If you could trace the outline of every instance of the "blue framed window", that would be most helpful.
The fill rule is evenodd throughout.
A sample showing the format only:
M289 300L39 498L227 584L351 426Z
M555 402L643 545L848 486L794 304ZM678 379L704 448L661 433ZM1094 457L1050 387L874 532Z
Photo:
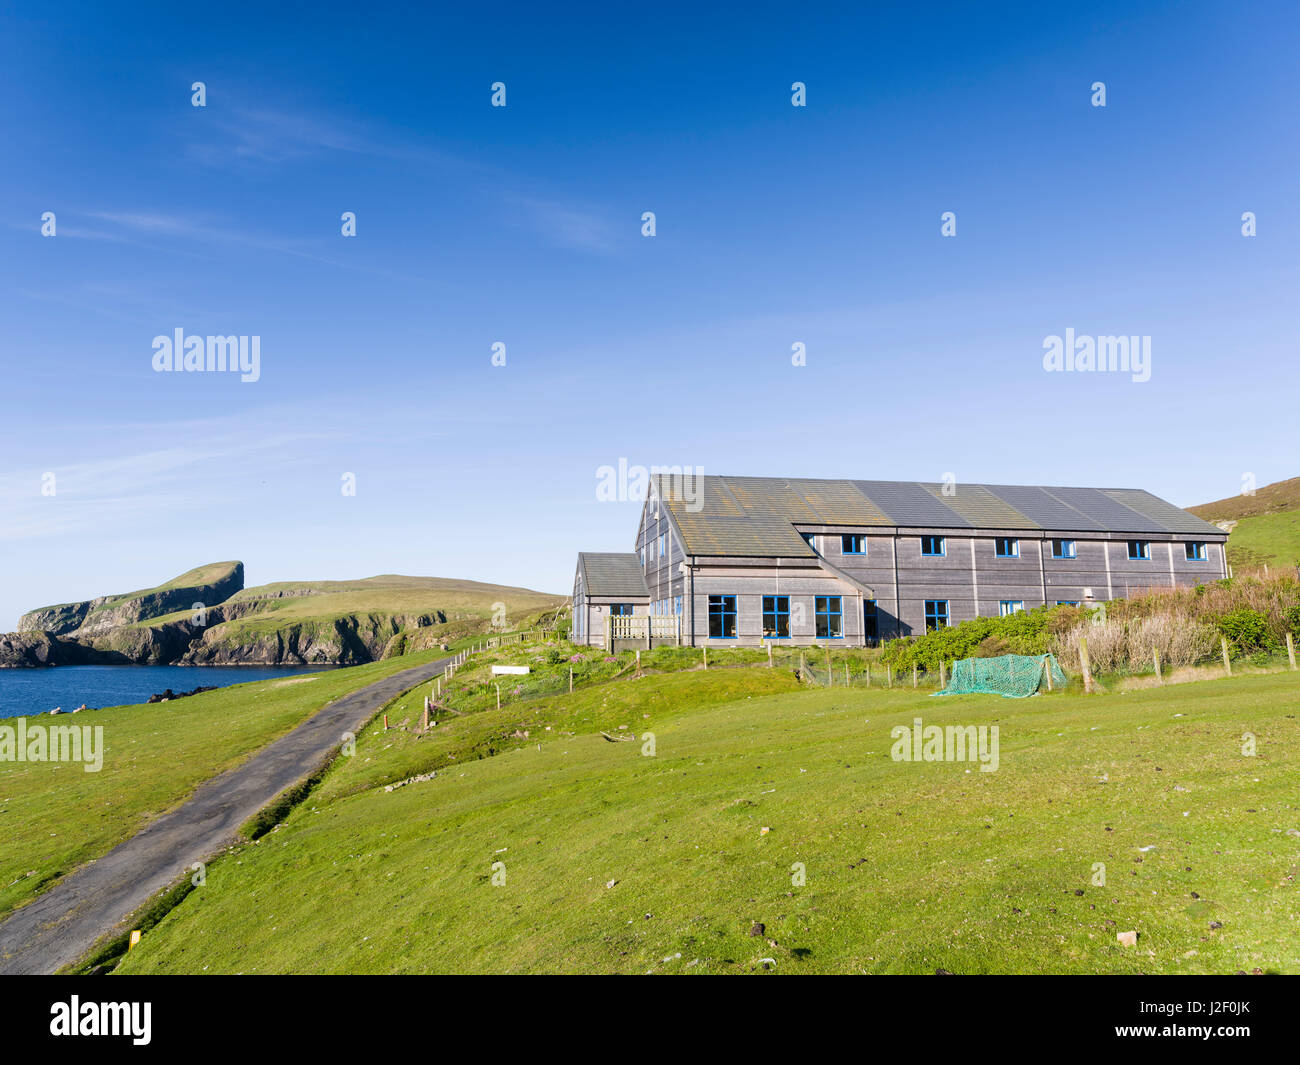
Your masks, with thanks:
M927 632L949 626L949 618L948 601L940 600L925 600L925 624Z
M664 557L667 549L667 538L666 534L661 534L659 538L659 557Z
M1051 550L1052 558L1057 559L1073 559L1077 558L1076 543L1074 540L1060 539L1053 539L1051 542Z
M639 549L640 561L643 568L646 564L646 550L644 545Z
M1185 545L1185 556L1187 561L1207 561L1207 545L1203 542L1187 542Z
M763 636L769 639L785 639L790 637L790 619L789 596L785 595L762 596L763 624Z
M842 547L841 545L842 554L849 555L865 555L867 551L866 535L861 534L844 534L841 538Z
M995 557L1017 558L1020 556L1018 539L1009 537L999 537L995 539Z
M842 596L815 596L815 634L818 639L838 639L843 637L842 620Z
M1149 560L1151 556L1150 553L1150 542L1141 540L1131 540L1127 542L1128 546L1128 558L1131 560Z
M1057 600L1056 603L1057 606L1063 605L1067 605L1077 607L1080 605L1080 601L1061 600Z
M999 604L999 616L1007 616L1024 610L1024 601L1001 600Z
M816 551L816 534L809 532L802 532L801 535L810 548Z
M708 603L709 638L736 638L736 595L709 595Z
M872 641L878 639L878 618L877 603L875 599L863 599L864 621L864 639Z
M921 554L924 556L944 556L946 553L946 542L943 536L928 535L921 537Z
M629 603L615 603L610 606L609 611L611 615L622 616L629 616L633 614L633 605Z
M683 614L682 595L677 595L674 600L674 613L679 616Z

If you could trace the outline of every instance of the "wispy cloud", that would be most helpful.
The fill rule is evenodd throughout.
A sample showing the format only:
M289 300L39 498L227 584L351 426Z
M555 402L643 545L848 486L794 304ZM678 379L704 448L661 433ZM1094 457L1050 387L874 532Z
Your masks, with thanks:
M507 202L517 210L516 222L533 230L549 242L562 247L591 253L608 254L616 249L618 234L617 228L604 211L588 206L528 197L510 197Z
M123 443L119 452L0 475L0 507L6 518L0 525L0 541L16 541L95 531L140 530L160 514L202 510L245 501L249 468L269 473L304 464L304 455L328 436L317 431L295 431L264 435L252 430L258 419L241 417L149 426L115 426L113 432ZM79 438L96 439L94 427L79 426ZM185 442L160 447L155 443L160 440Z
M495 168L431 145L411 140L409 136L380 130L374 123L367 124L337 115L283 110L269 106L234 106L228 111L229 117L210 116L211 121L204 124L201 138L193 125L186 153L191 160L220 169L272 168L338 153L367 156L409 163L416 162L458 171L490 171Z

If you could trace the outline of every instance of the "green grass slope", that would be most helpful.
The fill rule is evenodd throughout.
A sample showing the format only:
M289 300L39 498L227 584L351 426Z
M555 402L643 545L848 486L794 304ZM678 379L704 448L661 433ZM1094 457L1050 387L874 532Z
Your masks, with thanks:
M451 718L423 739L374 727L278 830L210 867L208 877L130 953L118 972L908 972L1300 972L1300 807L1292 770L1300 745L1300 675L1289 673L1221 680L1114 696L1053 695L1019 701L987 697L929 698L912 690L797 689L788 671L753 668L650 676ZM890 730L919 716L928 723L999 726L1001 768L986 774L967 762L894 762ZM438 775L388 792L378 785L431 767ZM1118 946L1116 933L1138 930L1137 948ZM638 735L634 743L609 742L600 731ZM1246 732L1256 736L1257 756L1242 755ZM655 733L655 754L642 753L646 732Z
M72 716L29 718L30 724L103 726L106 753L99 773L88 773L78 764L0 762L0 917L82 863L99 856L187 797L199 784L234 765L301 722L331 700L382 677L436 658L434 652L346 669L242 684L166 703L104 709ZM15 727L18 719L4 719L3 725Z
M1292 478L1259 488L1253 496L1239 495L1186 509L1210 522L1233 521L1237 523L1230 532L1228 544L1229 561L1236 569L1261 567L1267 565L1274 568L1300 566L1300 478Z
M1235 571L1246 567L1255 568L1267 565L1274 569L1300 566L1300 510L1242 518L1230 534L1228 545L1229 560Z
M521 629L556 611L565 601L563 597L521 588L457 579L385 575L351 581L313 581L281 582L243 589L211 610L205 627L194 625L188 608L113 631L95 641L98 649L119 651L136 660L145 660L154 645L160 648L152 658L166 660L178 655L187 664L363 662L412 651L429 650L498 627Z
M19 621L19 631L48 631L63 634L83 629L91 632L136 623L152 623L158 618L182 607L188 609L195 600L211 604L223 600L243 586L243 565L237 560L199 566L164 583L152 587L90 600L59 604L26 612Z

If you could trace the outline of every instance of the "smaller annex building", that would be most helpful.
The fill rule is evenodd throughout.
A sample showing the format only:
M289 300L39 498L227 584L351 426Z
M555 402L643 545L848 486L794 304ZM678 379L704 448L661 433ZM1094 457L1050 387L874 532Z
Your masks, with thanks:
M573 594L572 634L574 642L598 646L611 646L610 640L618 634L620 641L630 639L631 617L646 619L650 611L650 595L644 572L637 554L582 552L578 555Z

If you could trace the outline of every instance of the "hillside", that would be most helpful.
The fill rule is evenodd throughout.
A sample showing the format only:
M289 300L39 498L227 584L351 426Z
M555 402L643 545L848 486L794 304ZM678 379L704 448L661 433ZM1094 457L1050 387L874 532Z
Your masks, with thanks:
M191 644L182 661L194 664L224 664L236 662L365 662L418 649L424 650L496 627L518 628L561 606L563 598L516 587L453 579L384 575L355 581L280 582L244 589L211 613L205 630ZM168 620L185 623L183 617Z
M412 651L436 648L449 641L503 627L520 628L561 607L564 598L521 588L456 579L386 575L351 581L296 581L243 588L243 563L229 562L199 567L152 589L34 610L23 616L23 632L0 637L0 667L90 663L209 664L358 664Z
M1229 530L1228 557L1235 570L1246 568L1300 566L1300 478L1292 478L1259 488L1253 496L1239 495L1187 508L1192 513Z
M205 885L189 893L122 961L117 973L431 972L775 973L1218 973L1298 970L1293 835L1298 825L1289 755L1299 740L1300 680L1292 673L1240 677L1110 697L1063 693L1018 701L976 696L942 698L905 688L809 689L787 670L760 666L618 677L574 692L449 714L423 736L413 732L423 691L399 698L359 738L355 757L338 759L314 792L269 833L213 863ZM998 722L1002 743L996 772L944 761L904 762L891 758L894 727L911 728L916 717L948 726ZM558 661L595 669L604 656L559 645ZM500 652L540 667L555 657L537 646ZM1261 738L1256 758L1242 759L1239 737L1247 730ZM457 676L451 694L471 701L479 683ZM1117 931L1138 930L1138 949L1117 945Z
M41 608L24 614L19 620L17 632L44 632L53 635L65 635L77 632L89 634L161 616L173 611L188 609L197 601L211 605L222 602L243 589L244 574L242 561L229 561L200 566L155 587L83 601Z

